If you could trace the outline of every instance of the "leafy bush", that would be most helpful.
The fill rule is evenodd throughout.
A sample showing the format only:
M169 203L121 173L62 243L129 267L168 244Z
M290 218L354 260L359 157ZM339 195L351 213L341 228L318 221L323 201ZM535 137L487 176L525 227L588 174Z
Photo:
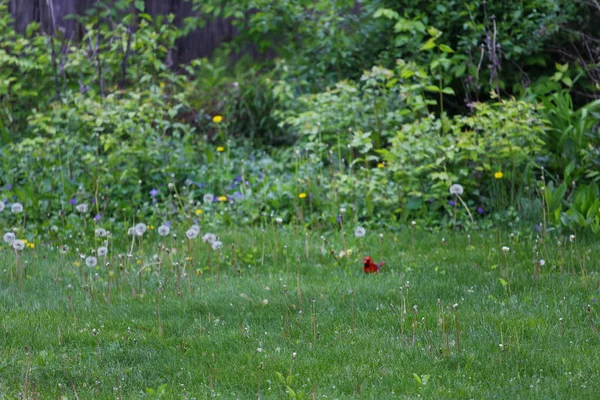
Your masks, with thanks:
M522 196L532 196L534 187L534 157L542 150L539 137L544 127L532 104L506 99L495 104L478 103L474 105L476 111L472 116L449 119L430 116L400 127L389 148L380 151L393 178L401 186L404 197L403 202L409 213L428 205L432 210L448 209L449 194L448 189L453 183L459 183L465 188L465 197L470 200L470 204L481 213L497 212L517 205L517 199Z

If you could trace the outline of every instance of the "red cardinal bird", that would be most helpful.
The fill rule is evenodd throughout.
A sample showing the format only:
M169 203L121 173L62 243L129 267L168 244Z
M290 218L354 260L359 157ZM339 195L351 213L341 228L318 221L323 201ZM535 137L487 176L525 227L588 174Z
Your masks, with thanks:
M378 264L375 263L370 256L368 256L364 258L363 265L363 271L368 274L371 273L379 273L380 269L384 264L384 262L381 262Z

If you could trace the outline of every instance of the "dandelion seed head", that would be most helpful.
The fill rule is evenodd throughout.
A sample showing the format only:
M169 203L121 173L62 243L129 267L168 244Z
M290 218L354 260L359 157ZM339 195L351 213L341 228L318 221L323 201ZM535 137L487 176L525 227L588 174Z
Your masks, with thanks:
M88 256L85 260L86 265L90 268L92 268L96 267L97 263L97 258L93 256Z
M366 233L366 232L365 228L361 227L357 227L354 232L355 237L360 238L364 237Z
M103 228L97 228L95 231L95 236L98 237L106 237L107 235L107 231Z
M4 234L3 239L7 244L12 244L16 239L16 235L12 232L8 232Z
M453 195L457 195L459 196L463 194L464 193L464 189L462 185L456 183L452 185L451 185L449 189L450 193Z
M23 250L25 247L25 243L24 241L19 239L14 239L11 244L14 250L19 251Z
M18 203L13 203L11 206L11 212L14 213L21 213L23 212L23 208L22 204L17 202Z
M139 223L134 226L134 234L137 236L141 236L146 232L147 228L147 226L143 223Z
M210 245L214 245L213 244L217 239L215 235L211 233L206 233L202 238L202 240L206 243Z
M159 225L158 231L157 229L159 235L164 237L165 236L169 235L170 231L170 229L169 227L165 225L161 225L160 227Z
M205 204L209 204L213 202L214 200L214 195L209 193L208 193L203 196L203 201Z
M186 231L186 237L191 240L196 238L198 236L199 232L199 230L195 229L192 227Z

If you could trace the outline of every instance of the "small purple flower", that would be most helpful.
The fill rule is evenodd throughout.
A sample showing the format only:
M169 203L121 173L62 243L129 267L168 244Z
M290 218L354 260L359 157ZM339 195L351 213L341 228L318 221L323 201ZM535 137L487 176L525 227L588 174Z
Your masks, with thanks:
M538 224L537 223L535 227L538 232L541 231L541 227L542 227L541 223Z
M337 215L336 217L336 221L339 225L341 222L341 215Z
M102 217L102 214L96 214L95 218L94 216L94 221L98 222Z
M7 184L5 188L7 189L5 190L10 190L14 187L13 186L12 184Z
M242 177L243 176L239 175L233 180L238 183L242 182Z
M153 198L157 196L159 192L157 192L159 191L155 188L150 191L150 196Z
M447 203L451 206L456 206L456 202L453 200L451 200Z
M91 203L94 204L96 203L96 198L94 198L96 197L92 198Z
M259 173L258 175L258 179L261 180L264 178L264 174L263 173Z
M485 211L482 207L478 207L476 211L477 211L478 214L482 215L486 212Z
M171 226L171 222L169 221L167 221L163 224L166 226L170 228Z
M237 191L233 194L233 198L234 197L238 199L242 199L243 197L242 193L238 191Z
M69 202L70 205L76 205L77 203L77 199L75 198L71 198Z

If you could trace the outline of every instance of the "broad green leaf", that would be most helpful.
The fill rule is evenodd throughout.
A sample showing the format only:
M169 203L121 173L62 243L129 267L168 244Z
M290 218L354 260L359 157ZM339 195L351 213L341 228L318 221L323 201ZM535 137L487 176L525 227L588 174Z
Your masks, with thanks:
M438 46L440 50L446 53L454 53L454 50L450 47L444 44L441 44Z
M440 93L441 91L439 87L432 85L428 85L423 88L427 91L431 92Z
M431 38L433 39L429 39L426 43L421 46L421 50L428 50L432 49L436 47L435 40L435 39Z

